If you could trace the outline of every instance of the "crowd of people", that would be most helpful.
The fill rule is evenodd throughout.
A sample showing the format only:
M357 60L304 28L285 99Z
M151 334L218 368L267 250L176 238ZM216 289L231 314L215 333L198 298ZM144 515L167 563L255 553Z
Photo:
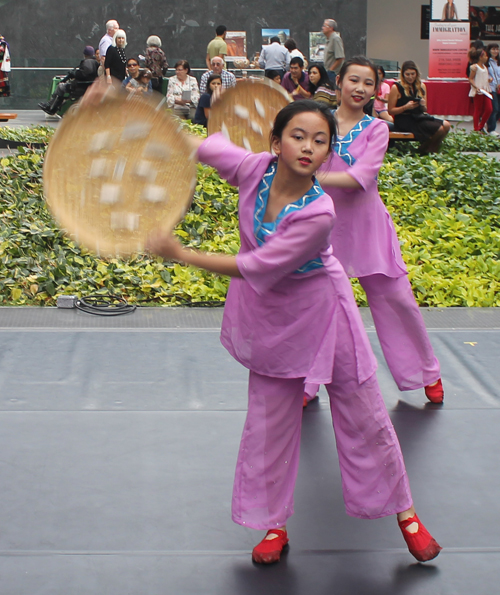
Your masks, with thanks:
M50 100L38 105L49 114L56 114L68 95L74 99L82 96L97 76L103 76L108 83L118 80L129 93L149 93L162 90L168 63L159 37L153 34L147 38L144 56L126 57L127 37L115 19L106 22L106 33L95 50L90 46L85 46L83 61L60 82ZM265 70L265 76L284 87L294 100L312 99L326 104L332 109L338 108L337 74L345 60L344 44L335 19L325 19L321 29L327 39L323 63L309 63L293 38L288 38L283 44L279 36L273 36L256 56L256 65ZM399 81L385 81L385 70L379 66L379 86L364 111L385 121L391 131L411 133L420 143L421 153L436 152L450 129L450 123L427 114L427 92L425 84L421 81L418 67L412 60L402 64ZM227 45L226 40L227 28L222 24L215 29L216 36L208 43L205 60L207 70L201 77L199 86L187 60L178 60L174 66L176 72L169 77L166 90L167 104L179 117L189 118L198 124L207 126L211 105L223 91L236 85L236 76L226 68ZM471 48L467 72L471 85L470 95L474 106L474 130L497 135L496 126L499 115L500 64L498 43L491 43L486 47L478 40ZM214 88L208 88L207 84L213 75L218 75ZM201 96L204 104L202 109L198 109Z

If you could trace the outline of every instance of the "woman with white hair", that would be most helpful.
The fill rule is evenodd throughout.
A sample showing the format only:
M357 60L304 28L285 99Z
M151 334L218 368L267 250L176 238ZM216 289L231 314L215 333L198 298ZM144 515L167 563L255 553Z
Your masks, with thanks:
M122 81L127 77L126 68L127 58L125 52L125 48L127 44L126 32L118 28L114 35L112 45L107 50L104 64L107 83L112 84L112 78Z
M166 74L168 67L168 63L165 54L161 48L162 43L160 38L155 35L150 35L147 40L147 48L145 54L145 65L152 73L152 77L151 81L153 89L154 90L161 92L162 80L163 76Z

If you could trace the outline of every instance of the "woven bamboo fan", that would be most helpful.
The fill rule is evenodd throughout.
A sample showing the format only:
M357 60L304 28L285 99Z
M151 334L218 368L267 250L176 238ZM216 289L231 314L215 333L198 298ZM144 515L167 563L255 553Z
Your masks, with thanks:
M184 215L190 204L196 181L196 168L195 155L177 121L166 113L164 107L156 101L132 95L119 95L105 100L96 108L77 108L66 115L50 143L44 165L44 192L51 211L58 222L75 240L101 256L127 255L143 251L146 238L153 229L171 230Z
M276 114L290 102L291 98L284 89L269 79L246 79L238 82L236 86L224 91L211 108L208 123L208 135L221 132L234 143L239 146L255 153L270 151L270 135Z

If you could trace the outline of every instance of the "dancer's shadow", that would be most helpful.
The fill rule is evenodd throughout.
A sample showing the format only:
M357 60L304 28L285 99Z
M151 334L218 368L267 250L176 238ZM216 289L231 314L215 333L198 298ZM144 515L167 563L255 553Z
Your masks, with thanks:
M233 568L232 579L233 588L229 591L237 595L304 595L304 592L300 593L297 573L288 565L289 547L281 554L281 560L277 563L268 565L256 564L249 561L243 565L238 565ZM315 591L311 590L311 595Z

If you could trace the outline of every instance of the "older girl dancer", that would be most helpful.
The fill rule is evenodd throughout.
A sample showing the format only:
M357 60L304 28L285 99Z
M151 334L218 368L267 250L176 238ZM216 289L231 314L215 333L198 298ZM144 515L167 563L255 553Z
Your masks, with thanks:
M366 294L386 361L399 389L405 391L424 387L427 398L434 403L441 403L445 397L440 377L440 367L429 340L422 316L414 298L392 220L378 193L377 176L383 161L388 141L387 124L363 113L363 108L373 95L379 81L376 67L364 57L357 57L344 62L337 81L342 103L335 113L339 135L335 144L333 157L321 169L319 179L326 192L333 198L337 221L332 234L332 243L334 254L342 264L348 276L358 278ZM316 394L317 387L307 385L305 402Z
M161 256L232 277L222 324L221 342L235 358L250 370L248 410L238 458L232 501L232 518L236 523L268 532L251 554L255 563L277 562L288 541L286 521L294 512L293 492L298 468L304 382L323 383L329 393L340 463L346 512L358 518L377 518L395 514L410 551L419 561L431 560L441 549L422 524L415 513L400 447L382 399L375 374L376 364L346 274L330 248L330 236L335 217L332 200L323 192L313 174L328 157L336 126L329 110L319 102L304 100L287 106L277 116L272 133L272 147L277 158L268 153L252 154L230 143L221 133L205 139L197 151L200 160L215 167L230 183L240 187L239 213L241 249L236 257L185 249L170 235L152 237L148 248Z

